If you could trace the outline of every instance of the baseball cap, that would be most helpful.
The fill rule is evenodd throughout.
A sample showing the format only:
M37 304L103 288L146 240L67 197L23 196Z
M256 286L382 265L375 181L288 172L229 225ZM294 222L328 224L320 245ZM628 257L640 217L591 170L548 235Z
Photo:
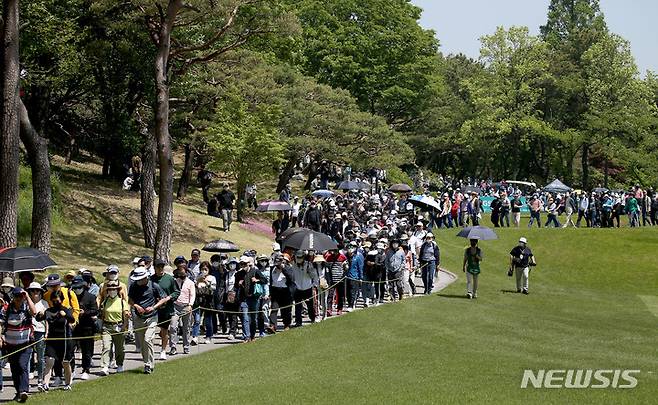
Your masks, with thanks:
M150 263L154 261L153 260L151 256L146 255L141 257L140 261L142 260L146 262L146 263Z
M160 259L156 259L154 263L154 267L158 267L165 266L167 264L164 260Z
M139 263L142 259L141 257L134 257L132 261L133 266L134 265L138 265Z
M62 284L62 282L59 275L57 274L50 274L47 278L47 280L46 285L50 287L51 286L58 286ZM4 280L3 283L4 285Z
M104 276L109 273L113 274L117 274L119 273L119 269L117 265L112 264L107 267L105 272L103 273L103 277Z
M76 276L73 280L71 284L71 288L78 288L83 287L87 284L81 276Z
M521 237L519 240L519 242L526 244L527 244L527 239L525 237Z
M280 251L281 249L281 247L279 243L274 242L272 245L272 250L276 252L276 251Z
M14 297L15 297L23 293L25 291L20 287L14 287L11 292Z

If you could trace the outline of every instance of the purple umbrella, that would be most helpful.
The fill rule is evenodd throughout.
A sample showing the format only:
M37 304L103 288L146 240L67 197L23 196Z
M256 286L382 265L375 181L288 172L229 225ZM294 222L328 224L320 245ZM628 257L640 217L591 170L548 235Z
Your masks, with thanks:
M281 201L264 201L259 204L256 210L258 212L268 212L287 211L291 211L292 207L288 203Z

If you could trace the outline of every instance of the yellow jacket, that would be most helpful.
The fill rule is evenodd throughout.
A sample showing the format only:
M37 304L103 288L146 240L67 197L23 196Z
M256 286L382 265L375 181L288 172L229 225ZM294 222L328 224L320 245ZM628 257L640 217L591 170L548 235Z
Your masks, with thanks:
M71 312L77 324L80 312L80 308L76 294L68 288L64 287L59 287L62 292L64 297L64 299L61 306L71 309ZM43 299L48 302L49 305L52 305L50 299L51 291L46 291L43 296Z

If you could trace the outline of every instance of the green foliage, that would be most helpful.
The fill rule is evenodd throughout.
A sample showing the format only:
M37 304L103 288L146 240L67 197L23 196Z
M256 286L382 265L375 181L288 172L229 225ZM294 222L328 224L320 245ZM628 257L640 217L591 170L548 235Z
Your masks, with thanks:
M318 78L321 83L348 90L356 99L361 109L385 117L388 123L398 127L403 127L420 116L429 97L436 93L432 76L436 67L436 55L438 44L433 31L422 29L417 22L420 17L421 10L405 0L333 0L329 1L305 0L292 2L303 28L304 54L303 68L305 72Z
M278 112L274 109L267 108L262 106L260 110L248 111L249 106L239 94L231 94L226 96L221 101L215 113L213 124L204 131L209 146L214 153L215 157L210 166L222 172L232 174L241 186L262 180L276 173L278 168L283 162L283 147L275 123Z
M190 79L175 88L174 94L184 94L190 107L179 111L177 121L188 122L199 131L214 125L216 107L225 101L226 94L239 95L247 102L249 111L277 111L267 115L280 134L279 138L284 147L286 159L299 159L308 154L351 165L360 170L374 167L389 168L413 160L412 152L400 134L390 129L383 118L360 110L348 92L317 83L314 79L307 77L288 65L268 61L260 55L248 51L235 55L230 64L217 63L195 69L189 72Z

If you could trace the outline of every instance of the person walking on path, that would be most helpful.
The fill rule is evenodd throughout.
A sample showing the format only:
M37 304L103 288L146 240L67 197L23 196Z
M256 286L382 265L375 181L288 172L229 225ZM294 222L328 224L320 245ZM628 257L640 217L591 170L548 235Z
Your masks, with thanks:
M566 218L563 228L567 228L570 225L575 228L576 226L572 218L573 214L576 209L576 203L570 192L567 192L565 198L565 203L564 207Z
M470 245L465 249L463 263L463 270L466 274L467 284L467 298L476 300L477 296L478 280L480 272L480 262L482 261L483 255L481 249L479 248L477 239L470 239Z
M158 309L158 324L160 328L161 347L160 360L167 360L167 349L169 341L169 329L173 317L175 313L175 308L174 303L179 297L180 293L180 289L173 276L164 271L166 263L162 260L156 260L154 266L155 274L150 277L150 280L158 285L164 293L164 304Z
M71 391L72 376L71 361L74 357L74 343L70 340L72 337L72 326L76 323L71 309L63 305L65 294L60 290L56 290L50 294L50 301L51 307L46 310L44 314L37 314L37 320L46 320L48 327L48 332L45 351L46 361L46 365L44 373L44 383L42 387L44 391L49 391L50 376L52 369L56 362L62 365L64 377L64 390Z
M134 312L133 317L133 323L135 330L135 335L137 343L141 349L142 358L144 362L144 374L151 374L155 365L153 340L158 322L158 309L165 305L171 299L167 295L157 283L150 280L146 268L140 267L134 270L130 278L132 282L128 292L129 304L132 308Z
M183 344L183 354L189 354L190 343L190 335L192 327L192 310L196 297L196 285L188 276L185 264L174 271L176 287L180 293L174 303L174 312L169 325L168 335L170 340L169 345L169 355L177 355L178 332L179 320L181 321L182 327L181 331Z
M420 246L420 262L425 295L429 295L433 291L434 285L434 280L440 260L440 251L438 246L434 240L434 236L432 232L428 232L425 238L425 242Z
M98 304L95 296L89 292L89 288L86 281L81 276L76 276L73 281L71 287L77 297L80 307L80 313L79 322L75 327L73 331L73 336L77 338L76 346L79 347L82 355L82 365L81 363L82 372L80 376L82 380L88 380L94 353L94 339L92 337L96 331L96 324L98 317ZM72 369L75 370L74 362L72 362Z
M535 258L531 250L527 245L527 240L524 236L519 239L519 244L510 251L510 270L507 274L511 277L513 273L516 273L516 283L517 293L529 294L528 283L530 267L536 265Z
M32 355L32 348L29 343L32 336L32 328L33 318L36 314L36 308L27 292L18 286L11 291L12 300L7 303L2 302L2 309L0 313L0 326L2 330L0 337L0 346L4 352L9 354L8 360L10 365L13 383L16 390L15 400L24 402L28 399L29 385L29 373L30 359Z
M125 353L125 337L124 332L128 331L128 320L130 316L129 304L125 296L120 294L122 287L117 279L105 282L105 288L106 294L99 308L100 317L102 321L102 328L101 333L102 337L101 356L101 373L104 375L109 375L110 354L113 348L117 368L115 372L119 373L123 372Z
M520 193L516 193L511 203L511 209L513 217L513 222L515 227L518 228L520 227L521 210L523 206L523 204L520 197Z
M232 222L232 213L234 206L235 197L234 193L230 191L228 183L223 183L223 189L217 196L222 216L223 226L223 231L230 231L230 227Z

